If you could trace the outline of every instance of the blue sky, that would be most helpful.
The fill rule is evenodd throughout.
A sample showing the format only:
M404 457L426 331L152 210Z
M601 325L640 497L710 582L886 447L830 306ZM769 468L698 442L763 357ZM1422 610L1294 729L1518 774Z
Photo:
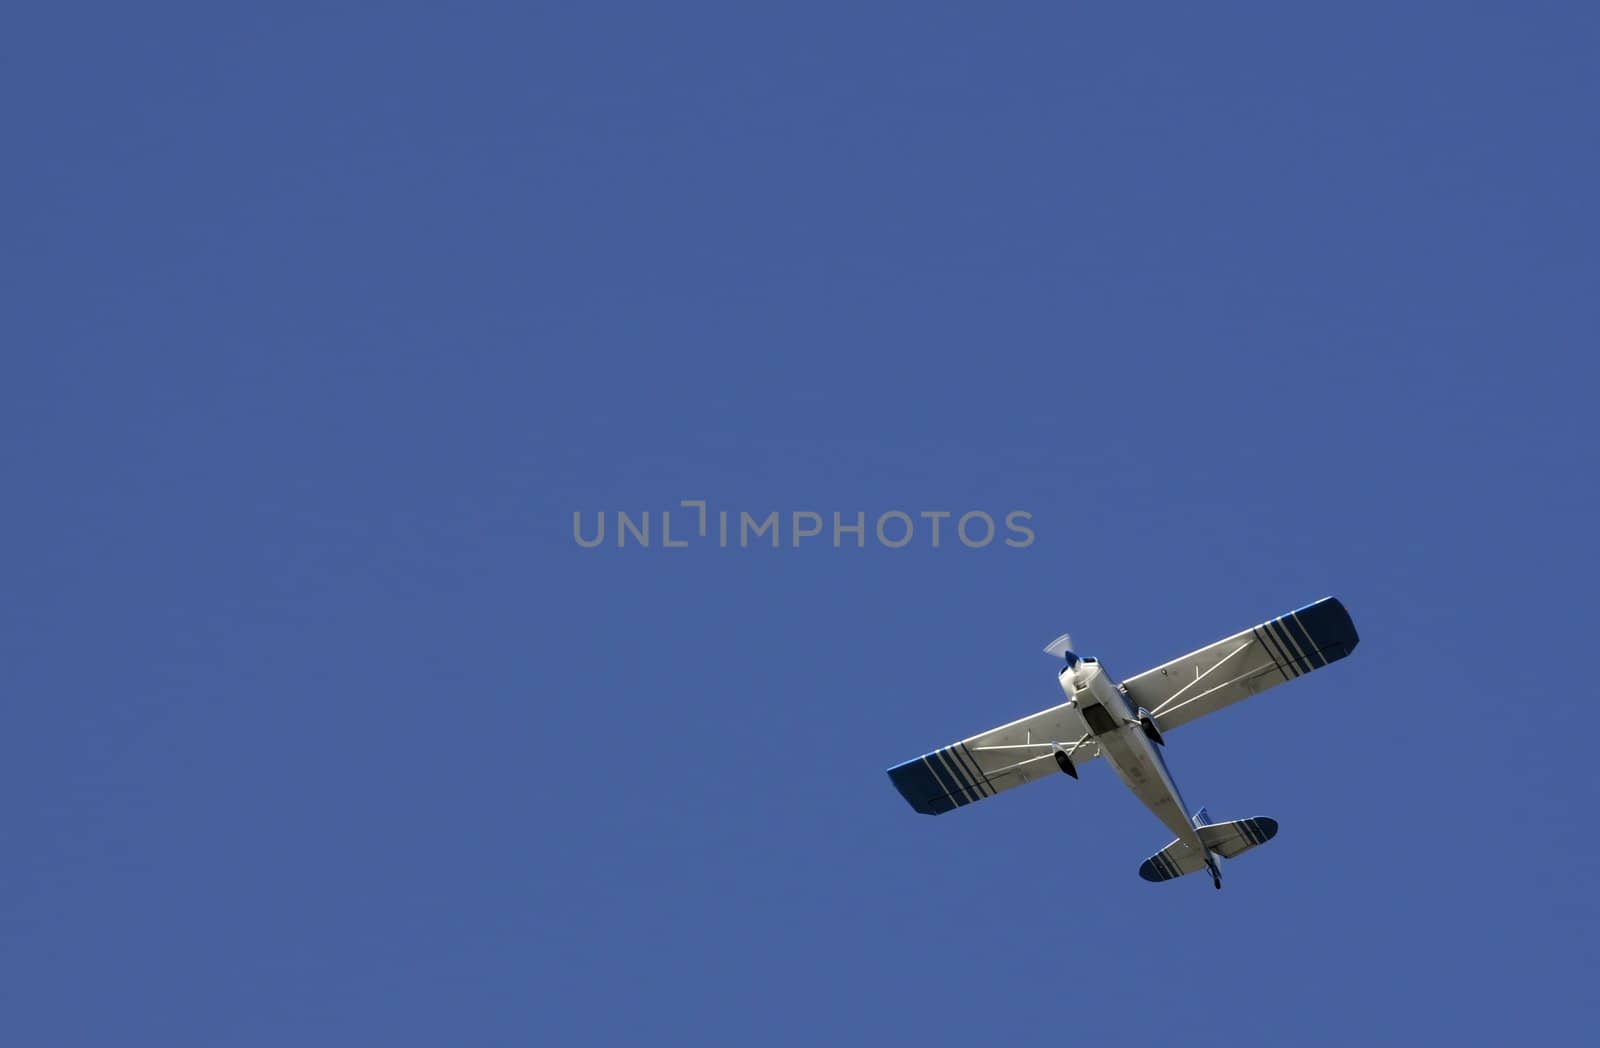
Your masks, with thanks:
M1573 1037L1596 1025L1593 634L1599 22L1591 5L1355 5L1315 14L1232 4L1095 12L1063 6L506 6L38 8L10 19L3 410L5 711L0 749L0 1029L10 1044L991 1043L1022 1038L1312 1044ZM1063 629L1122 676L1329 593L1344 599L1364 640L1350 660L1174 734L1166 754L1189 800L1221 817L1274 816L1280 837L1227 868L1223 893L1196 878L1150 886L1135 871L1170 835L1100 766L935 819L911 813L883 775L890 764L1057 701L1053 664L1038 649ZM1029 512L1031 546L861 548L578 547L572 513L661 512L688 498L736 513Z

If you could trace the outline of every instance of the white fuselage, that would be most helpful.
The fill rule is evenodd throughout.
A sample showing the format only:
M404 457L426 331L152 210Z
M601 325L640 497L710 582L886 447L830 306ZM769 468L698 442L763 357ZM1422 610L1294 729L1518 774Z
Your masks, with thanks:
M1112 681L1096 661L1080 660L1060 673L1059 682L1106 759L1129 789L1180 839L1202 854L1206 852L1157 744L1147 736L1126 696Z

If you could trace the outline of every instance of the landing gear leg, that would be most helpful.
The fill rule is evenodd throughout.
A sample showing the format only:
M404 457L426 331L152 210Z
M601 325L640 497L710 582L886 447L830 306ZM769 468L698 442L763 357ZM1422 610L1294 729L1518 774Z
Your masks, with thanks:
M1208 860L1207 865L1212 876L1214 888L1220 891L1222 886L1220 872L1215 862Z

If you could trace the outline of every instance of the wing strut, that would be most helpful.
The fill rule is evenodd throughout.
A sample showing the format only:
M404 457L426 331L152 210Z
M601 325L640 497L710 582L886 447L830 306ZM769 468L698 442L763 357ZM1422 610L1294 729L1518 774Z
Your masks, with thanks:
M1250 647L1251 641L1246 641L1223 657L1202 673L1197 670L1197 674L1194 680L1186 684L1160 704L1155 710L1150 711L1151 717L1157 717L1176 703L1179 698L1186 692L1238 654Z

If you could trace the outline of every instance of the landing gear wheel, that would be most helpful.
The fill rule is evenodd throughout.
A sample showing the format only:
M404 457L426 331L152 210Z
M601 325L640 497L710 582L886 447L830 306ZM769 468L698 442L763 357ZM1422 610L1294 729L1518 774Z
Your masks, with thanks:
M1220 876L1213 874L1213 880L1214 888L1217 890L1221 890L1222 886Z

